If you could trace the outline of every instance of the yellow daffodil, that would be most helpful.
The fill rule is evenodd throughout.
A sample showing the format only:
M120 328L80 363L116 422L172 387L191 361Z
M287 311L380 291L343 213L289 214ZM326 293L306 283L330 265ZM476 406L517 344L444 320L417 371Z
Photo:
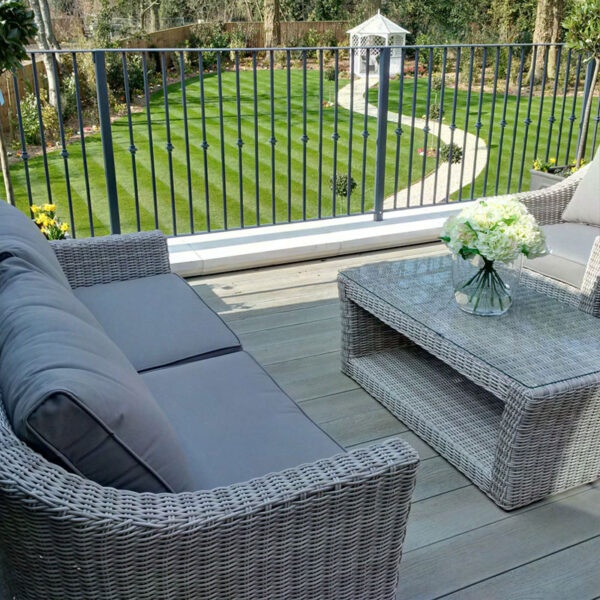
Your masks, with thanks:
M552 163L552 164L556 163L556 158L552 157L554 158L550 158L550 163Z
M40 207L39 207L36 205L32 204L30 208L31 208L31 212L34 214L38 213L40 211Z
M56 209L56 205L54 204L48 204L48 203L43 205L43 210L47 212L54 212Z
M69 229L69 225L65 223L63 223L62 225L61 223L60 229L63 233L67 232Z

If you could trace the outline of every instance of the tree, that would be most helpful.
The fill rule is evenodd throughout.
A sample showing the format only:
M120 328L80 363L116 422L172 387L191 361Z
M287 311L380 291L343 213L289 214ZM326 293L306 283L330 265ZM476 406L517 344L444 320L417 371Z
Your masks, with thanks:
M29 40L35 36L36 30L34 23L33 13L25 8L21 2L11 0L4 2L0 2L0 75L6 71L20 67L21 61L27 59L25 47ZM7 201L14 205L14 195L8 162L7 151L2 124L0 121L0 159L7 198Z
M280 7L279 0L264 0L264 41L265 47L270 48L279 46L281 42L280 13Z
M585 109L582 121L582 127L576 157L576 168L580 166L585 150L593 96L598 79L600 68L600 0L580 0L576 5L573 11L565 21L563 25L567 31L566 40L569 47L586 55L586 62L593 61L594 66L588 94L585 100Z
M42 50L52 50L60 48L53 31L48 0L29 0L34 16L37 33L36 39L39 45ZM42 54L48 82L48 100L51 106L56 107L57 105L59 90L59 84L57 74L58 66L55 62L54 54L48 53Z
M561 22L563 17L564 7L564 0L538 0L533 38L533 43L537 44L548 43L559 43L561 36ZM535 55L535 62L532 56L532 63L529 76L533 76L537 80L541 80L544 69L546 52L543 47L539 47ZM547 70L547 76L553 77L556 65L556 46L548 47Z

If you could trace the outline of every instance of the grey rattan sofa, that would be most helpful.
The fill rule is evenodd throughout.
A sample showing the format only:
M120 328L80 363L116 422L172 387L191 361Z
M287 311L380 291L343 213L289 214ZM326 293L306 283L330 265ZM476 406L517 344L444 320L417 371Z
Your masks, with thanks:
M160 231L54 243L53 249L75 294L87 305L132 362L170 420L190 461L198 460L207 485L179 493L137 492L100 485L48 460L18 438L2 401L0 407L0 574L5 573L12 599L115 599L273 600L282 599L390 600L394 597L403 542L418 458L413 449L399 439L345 453L304 415L253 360L237 346L202 353L183 329L198 330L195 322L179 323L178 314L191 318L174 303L166 240ZM308 442L291 453L294 436L268 409L283 402L284 413L302 421ZM0 278L4 261L20 254L27 259L28 248L19 241L7 243L0 213ZM207 308L189 288L204 327L211 327ZM320 438L325 447L340 449L332 456L313 457ZM255 430L251 448L244 442L247 430ZM110 290L122 290L121 300L110 298ZM161 340L167 330L179 334ZM204 454L193 449L194 442L204 449ZM277 453L273 440L283 440ZM136 332L140 339L131 339L127 333ZM243 364L243 373L230 370Z
M551 256L525 261L521 283L567 303L600 318L600 227L576 223L566 223L563 219L563 214L580 182L593 165L588 165L562 181L550 187L521 194L520 197L545 230ZM597 189L597 202L600 207L600 189ZM563 259L563 264L557 264L556 259ZM600 152L595 160L600 161Z

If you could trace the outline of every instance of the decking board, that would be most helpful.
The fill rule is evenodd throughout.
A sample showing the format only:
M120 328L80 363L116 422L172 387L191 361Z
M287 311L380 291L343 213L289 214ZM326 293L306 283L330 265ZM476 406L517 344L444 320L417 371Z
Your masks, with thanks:
M583 486L510 513L502 510L412 432L339 371L339 321L336 278L338 270L373 262L405 259L444 251L440 245L429 245L190 279L200 296L217 310L284 390L299 403L307 413L346 448L359 447L397 435L413 445L421 457L402 564L398 600L431 600L444 597L458 600L589 600L600 595L600 571L597 558L600 548L600 485Z

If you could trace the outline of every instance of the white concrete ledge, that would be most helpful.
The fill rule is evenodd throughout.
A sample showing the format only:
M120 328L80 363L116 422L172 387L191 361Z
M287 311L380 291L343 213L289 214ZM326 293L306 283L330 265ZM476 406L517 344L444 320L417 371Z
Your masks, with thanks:
M375 222L372 215L362 215L317 221L277 225L251 229L185 236L168 239L172 270L183 276L194 276L246 269L287 263L429 242L437 240L442 226L447 217L460 211L467 203L453 203L444 205L430 206L386 213L383 221Z

